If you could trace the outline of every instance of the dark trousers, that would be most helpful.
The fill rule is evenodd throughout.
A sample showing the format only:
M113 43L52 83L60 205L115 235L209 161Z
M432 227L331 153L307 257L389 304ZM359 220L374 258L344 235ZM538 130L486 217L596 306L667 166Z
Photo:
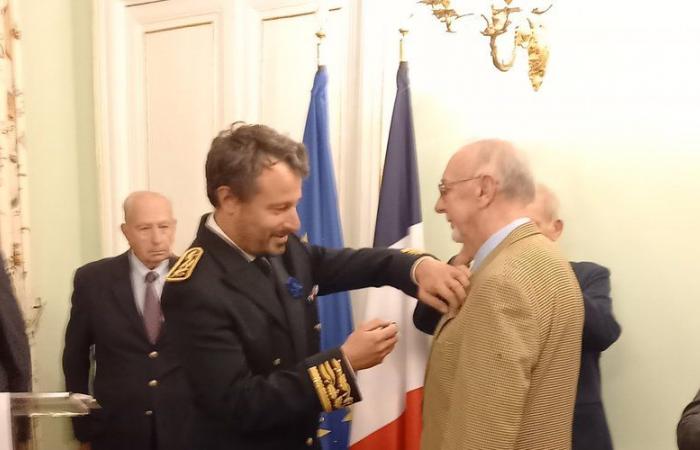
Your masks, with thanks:
M602 404L600 403L593 403L591 404L577 404L575 407L574 418L572 450L613 450L613 447Z

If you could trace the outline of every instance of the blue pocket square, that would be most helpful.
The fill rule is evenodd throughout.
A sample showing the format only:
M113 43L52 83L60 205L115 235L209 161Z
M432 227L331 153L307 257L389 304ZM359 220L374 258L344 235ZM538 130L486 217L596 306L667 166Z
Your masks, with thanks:
M295 278L290 276L287 280L285 284L288 291L291 296L295 299L301 297L303 287L301 283Z

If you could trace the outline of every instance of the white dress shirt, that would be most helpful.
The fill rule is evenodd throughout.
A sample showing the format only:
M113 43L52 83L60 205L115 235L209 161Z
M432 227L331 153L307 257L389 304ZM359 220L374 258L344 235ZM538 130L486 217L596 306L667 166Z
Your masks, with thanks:
M494 249L513 231L520 226L531 221L531 219L527 217L522 217L515 220L502 228L487 239L482 245L476 253L473 259L473 263L471 267L471 271L476 271L483 262Z

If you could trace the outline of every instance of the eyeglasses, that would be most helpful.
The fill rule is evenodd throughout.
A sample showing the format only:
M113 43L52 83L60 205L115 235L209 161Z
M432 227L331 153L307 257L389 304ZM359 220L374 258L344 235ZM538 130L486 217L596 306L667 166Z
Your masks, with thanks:
M477 179L482 177L484 175L476 175L476 176L469 178L462 179L458 180L445 182L446 181L441 181L438 185L438 189L441 196L444 196L449 190L452 186L457 184Z

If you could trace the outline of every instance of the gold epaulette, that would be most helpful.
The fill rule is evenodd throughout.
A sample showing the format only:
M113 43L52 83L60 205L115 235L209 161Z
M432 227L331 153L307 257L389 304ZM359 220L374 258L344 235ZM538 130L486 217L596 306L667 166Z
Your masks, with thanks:
M204 252L201 247L194 247L187 250L179 259L167 274L166 281L171 282L177 282L187 280L191 275Z
M352 396L352 389L345 374L340 360L336 358L332 358L307 369L324 411L329 412L349 406L355 402Z
M405 249L401 249L401 253L417 256L428 255L423 251L418 249L412 248L403 248Z

